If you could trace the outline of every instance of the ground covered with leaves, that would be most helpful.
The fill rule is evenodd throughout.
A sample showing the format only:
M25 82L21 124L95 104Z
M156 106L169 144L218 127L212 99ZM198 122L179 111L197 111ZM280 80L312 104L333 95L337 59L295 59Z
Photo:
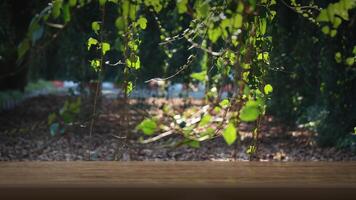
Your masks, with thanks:
M92 109L90 101L82 102L81 113L74 122L66 126L62 134L51 135L48 123L48 116L54 112L58 112L68 97L62 96L47 95L32 98L25 101L13 109L0 112L0 161L50 160L136 160L140 161L144 160L163 161L173 160L177 161L184 160L213 160L222 161L239 160L246 161L250 159L249 155L245 152L252 142L252 126L248 124L243 124L239 127L240 141L236 144L228 146L221 137L202 142L199 148L195 148L182 144L183 137L177 133L146 144L141 144L142 139L148 139L135 129L135 126L146 117L157 113L162 110L163 105L168 104L179 110L183 110L193 105L198 106L203 104L200 100L185 101L181 99L172 99L168 100L155 98L129 100L129 104L124 104L123 100L108 99L104 98L100 102L99 112L96 118L92 137L89 136L90 121L89 117ZM356 155L351 152L334 148L319 148L314 140L315 133L306 130L288 128L281 122L277 122L273 117L269 116L263 119L257 154L251 159L263 161L327 161L356 160ZM125 139L125 134L129 132L129 139Z

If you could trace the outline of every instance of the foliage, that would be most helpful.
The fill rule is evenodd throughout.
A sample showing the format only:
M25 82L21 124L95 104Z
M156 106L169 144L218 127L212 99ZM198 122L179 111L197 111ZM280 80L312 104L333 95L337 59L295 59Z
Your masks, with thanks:
M238 127L241 121L256 124L256 135L259 129L258 122L267 111L283 119L309 125L319 132L319 143L326 145L335 145L339 139L347 135L355 125L354 89L356 48L354 43L356 34L352 21L355 17L355 0L325 1L317 4L313 1L237 0L216 1L200 0L193 1L187 0L168 1L150 0L123 1L111 0L87 1L83 0L73 1L55 0L32 19L25 38L18 44L18 63L22 61L47 35L50 28L63 29L68 26L68 34L57 45L74 46L80 53L80 59L69 58L70 51L63 51L58 56L63 62L71 70L82 69L77 73L93 78L103 79L113 74L124 89L126 98L135 87L136 82L142 83L146 80L159 80L168 81L183 80L203 83L206 87L206 107L186 109L182 113L172 109L167 109L162 116L146 119L136 127L148 136L169 129L185 137L183 143L197 148L202 141L222 136L230 146L238 139ZM71 20L75 24L85 24L85 34L78 36L76 29L70 26ZM233 91L226 98L222 98L222 91L227 84L232 84ZM95 10L79 14L89 20L80 21L72 11ZM254 143L248 150L251 154L257 150ZM158 75L169 78L148 79ZM82 39L72 40L77 37L86 39L86 46ZM91 65L91 72L86 71L87 65Z
M269 71L268 80L274 87L268 112L286 121L290 121L292 126L297 121L299 126L312 129L318 133L317 140L323 146L334 146L351 132L355 124L356 118L354 101L356 73L355 66L351 60L356 58L353 52L356 32L353 23L348 20L355 17L354 1L333 1L331 5L326 3L316 4L311 8L306 0L305 4L295 5L298 12L291 12L289 7L282 6L278 8L272 36L274 38L271 64L274 68ZM308 17L314 17L315 21L306 20L302 13L315 13ZM299 12L298 8L308 8L313 11ZM334 32L325 32L325 25ZM324 13L330 13L330 15L326 17Z
M151 135L155 133L157 128L157 125L155 121L151 119L146 119L142 121L136 128L136 129L141 130L144 134L149 135Z
M54 136L59 134L63 134L65 131L66 126L68 126L72 124L76 119L77 118L79 113L80 113L81 101L81 97L77 97L77 98L72 100L70 99L66 100L63 106L59 111L60 112L55 112L51 113L48 117L48 121L49 129L51 136Z

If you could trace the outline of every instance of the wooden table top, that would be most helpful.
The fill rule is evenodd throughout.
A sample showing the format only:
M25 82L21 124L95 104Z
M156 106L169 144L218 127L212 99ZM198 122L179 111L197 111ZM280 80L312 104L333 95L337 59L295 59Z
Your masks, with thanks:
M354 188L356 191L356 162L102 162L75 161L71 162L0 162L0 188L117 188Z

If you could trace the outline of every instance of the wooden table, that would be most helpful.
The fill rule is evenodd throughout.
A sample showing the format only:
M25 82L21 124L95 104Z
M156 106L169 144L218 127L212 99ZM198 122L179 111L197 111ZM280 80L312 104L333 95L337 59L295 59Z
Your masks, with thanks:
M93 199L202 199L292 199L356 199L356 162L216 162L0 162L0 199L21 198L35 197L37 199L53 199L54 197L64 199L77 199L81 197Z

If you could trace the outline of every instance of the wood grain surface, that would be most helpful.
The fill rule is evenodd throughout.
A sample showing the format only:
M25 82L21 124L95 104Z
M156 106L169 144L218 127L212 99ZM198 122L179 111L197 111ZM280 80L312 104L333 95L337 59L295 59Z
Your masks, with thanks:
M326 188L356 188L356 162L288 162L284 163L276 162L270 162L266 163L258 162L0 162L0 187L54 187L58 188L63 187L131 187L151 187L167 188L174 187L225 188L248 187L271 188L275 187L290 188L298 187L305 188L319 187Z

